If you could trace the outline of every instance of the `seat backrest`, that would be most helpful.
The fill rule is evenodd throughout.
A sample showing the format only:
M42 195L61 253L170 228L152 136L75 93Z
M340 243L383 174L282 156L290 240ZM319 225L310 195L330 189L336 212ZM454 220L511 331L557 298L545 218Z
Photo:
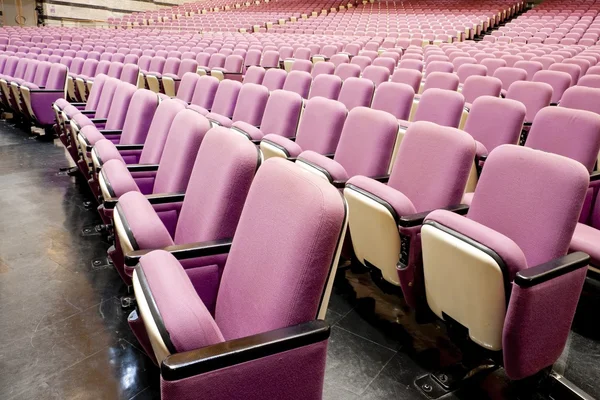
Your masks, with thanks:
M424 92L433 88L443 89L451 91L456 91L460 83L458 75L448 72L433 72L428 74L424 84L423 91Z
M425 78L427 79L431 73L440 72L448 73L452 73L454 71L454 67L452 63L447 61L433 61L428 64L426 69L425 72Z
M600 114L600 89L598 89L582 86L574 86L566 90L561 98L560 107L561 107L585 110Z
M420 98L419 105L415 114L414 121L424 121L433 122L443 126L458 127L461 118L464 105L464 97L458 92L436 88L432 88L424 92Z
M469 76L464 82L461 93L463 94L466 103L471 104L479 97L484 96L490 96L499 97L502 87L502 82L497 78L486 76Z
M336 75L322 74L315 77L312 82L309 95L309 99L316 97L323 97L328 99L337 100L339 96L342 86L343 82L341 78ZM317 64L317 65L321 64L322 62Z
M512 83L518 81L525 81L527 78L527 73L525 70L518 68L504 67L496 69L493 76L501 80L502 82L502 87L504 90L508 90Z
M29 82L33 82L37 69L38 66L40 62L36 60L31 59L28 64L26 68L23 76L23 80Z
M560 71L568 73L571 77L571 85L576 85L581 75L581 67L577 65L565 63L555 63L550 66L548 70L555 71Z
M274 50L266 50L262 55L261 61L260 65L265 68L277 68L279 65L279 52Z
M123 68L121 73L120 80L127 83L134 85L137 85L140 69L137 65L133 64L128 64L126 63Z
M197 105L207 110L211 110L218 90L220 85L219 81L216 77L210 76L205 75L200 77L196 82L193 92L193 95L190 101L191 104ZM226 84L222 90L226 90L226 86L230 84Z
M163 69L161 72L167 74L177 74L181 62L182 61L178 58L171 57L166 59Z
M323 97L315 97L307 101L298 128L296 142L301 149L314 151L320 154L332 154L335 152L348 112L343 103Z
M97 60L93 59L87 59L84 63L80 74L86 77L91 77L95 76L95 72L99 62Z
M406 84L412 87L415 93L419 91L422 79L422 73L417 70L401 68L397 68L392 75L391 80L393 82Z
M487 74L487 67L479 64L463 64L457 68L456 74L459 78L460 83L464 83L469 77L476 76L485 77Z
M158 164L162 155L167 137L173 121L175 117L180 111L184 110L186 106L182 101L175 99L168 99L160 102L155 112L149 127L144 147L141 154L139 164Z
M600 116L589 111L572 109L560 107L548 107L537 113L524 146L561 155L576 160L582 164L591 172L595 165L600 149Z
M582 76L579 80L577 84L579 86L589 87L591 88L600 89L600 75L585 75L587 76Z
M104 86L105 82L109 79L106 75L100 74L94 78L94 82L88 96L85 108L87 110L94 110L97 108Z
M345 80L352 77L357 78L361 75L361 68L355 64L344 63L337 66L335 70L334 74L338 76L343 80Z
M99 61L96 67L96 69L94 73L94 76L102 73L103 74L107 74L112 64L110 61L106 60L103 60Z
M337 100L344 104L349 111L356 107L369 107L371 103L375 89L375 84L369 79L349 77L344 81L339 95Z
M399 147L389 180L388 185L404 194L413 204L417 212L432 210L460 203L473 163L476 147L475 140L467 133L454 128L444 127L428 122L420 121L412 124L407 130Z
M264 78L265 72L266 72L264 68L257 66L252 66L247 69L243 79L243 83L249 83L262 84L262 82Z
M119 144L144 144L148 131L159 103L159 99L156 93L143 89L135 91L131 99L128 109L127 109Z
M185 72L181 78L180 84L176 94L176 98L181 100L187 103L190 103L194 94L195 88L198 81L200 77L197 73L193 72Z
M274 68L269 68L265 73L262 83L263 86L268 87L269 91L273 91L278 89L282 89L286 79L287 75L286 71L282 69Z
M276 90L271 92L268 98L262 119L260 123L260 128L263 134L276 134L285 137L294 137L297 129L302 108L303 99L300 95L294 92L283 90Z
M80 57L74 57L69 67L71 75L72 74L80 74L82 70L85 59L84 59Z
M301 71L305 72L310 73L312 72L313 64L310 60L298 59L296 59L292 64L291 71Z
M371 108L388 112L398 119L408 120L412 105L415 93L412 87L403 83L389 82L383 82L376 88L371 106Z
M308 96L312 80L310 73L302 71L292 71L288 73L282 89L285 90L294 92L298 94L303 98L307 98Z
M50 90L64 90L66 86L67 77L68 73L68 68L61 64L52 64L49 69L46 79L44 83L45 89ZM86 107L88 105L86 102ZM89 97L88 102L89 104Z
M396 118L386 112L362 107L357 107L348 113L337 148L333 159L343 166L349 178L356 175L375 176L381 176L385 175L389 167L398 132L398 124Z
M242 121L254 126L259 126L269 97L269 91L265 86L253 84L243 84L240 90L232 117L232 121Z
M154 184L153 193L184 193L187 187L197 153L203 139L206 133L210 128L210 122L203 116L192 110L187 109L179 112L174 118L169 131L160 160L159 165Z
M116 89L106 119L105 129L111 130L116 129L122 129L127 113L128 108L133 96L137 89L135 86L125 82L120 82L118 87Z
M174 236L174 244L180 244L232 238L235 232L243 206L255 173L258 168L261 158L258 148L250 141L226 128L216 127L207 132L200 146L191 174L184 201L182 206Z
M107 118L115 93L117 89L122 82L117 79L107 78L103 86L101 94L97 104L95 118Z
M519 101L526 106L527 112L525 122L532 122L539 110L550 105L553 92L552 87L546 83L540 82L516 81L509 88L506 95L506 99L511 99Z
M370 65L363 70L362 78L370 80L377 86L384 82L388 82L390 75L388 68L381 66Z
M33 83L40 87L45 87L49 72L52 65L51 63L47 62L40 62L37 67L35 74L35 75L32 80Z
M230 118L233 115L242 86L241 82L230 80L225 80L220 82L213 101L211 112Z
M106 74L110 77L119 79L122 74L123 69L125 65L119 62L112 62Z
M532 80L534 82L542 82L548 84L552 87L553 91L551 102L554 103L558 103L562 97L564 93L571 85L571 77L568 73L560 71L555 71L543 70L535 73Z
M495 73L497 69L508 66L505 60L493 58L488 58L481 61L480 64L485 66L488 70L488 76L494 76Z
M479 180L467 217L504 235L516 243L523 253L529 266L535 266L566 254L577 222L589 181L588 173L580 163L555 154L512 145L505 145L497 148L489 155Z
M527 73L527 80L531 81L536 73L539 71L543 70L543 66L544 65L539 62L535 61L517 61L514 65L515 68L519 68L525 70Z
M503 144L517 144L519 139L525 118L526 112L526 108L522 103L515 100L503 99L496 96L483 96L477 98L472 105L464 129L468 133L476 140L482 144L488 152Z
M216 303L215 320L226 341L297 324L315 319L320 309L328 303L328 295L323 296L337 261L337 247L345 227L345 203L337 190L326 181L294 164L282 159L268 159L258 171L248 195L236 232L223 274Z

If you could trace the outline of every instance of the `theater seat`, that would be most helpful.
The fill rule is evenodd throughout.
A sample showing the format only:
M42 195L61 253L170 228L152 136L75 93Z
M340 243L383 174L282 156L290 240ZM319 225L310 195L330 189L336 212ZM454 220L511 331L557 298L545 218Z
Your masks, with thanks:
M213 399L245 398L250 393L260 393L259 397L286 399L291 398L318 399L322 394L328 331L326 323L314 320L324 318L346 224L345 205L337 190L326 182L286 160L267 160L254 179L233 240L189 245L176 252L155 251L142 256L133 276L133 284L139 310L128 319L140 343L149 343L157 362L161 365L161 399L182 399L189 393L199 393ZM213 316L196 288L198 279L186 273L176 257L184 258L192 248L199 255L229 253L221 280L213 283L215 311ZM198 365L206 365L208 358L230 361L212 363L212 367L197 369Z
M366 266L379 269L385 280L394 285L401 286L408 305L416 307L418 298L423 299L423 285L421 279L421 267L419 233L425 215L432 210L449 207L460 210L460 201L474 160L476 145L474 139L466 133L454 128L442 127L431 122L416 122L409 127L399 147L389 180L385 183L362 176L356 176L349 179L344 190L344 194L350 209L349 226L354 252L359 262Z
M438 318L466 328L471 341L487 350L502 351L504 368L509 378L517 380L531 376L554 363L563 351L568 336L584 281L589 257L582 253L566 254L589 184L589 173L580 163L558 155L512 145L503 145L491 152L488 158L468 213L464 216L442 210L429 213L421 230L425 288L428 305Z
M253 177L261 161L261 156L258 148L245 138L225 128L217 127L207 132L194 163L188 187L184 193L174 193L146 197L138 192L129 192L120 197L113 215L115 223L115 250L110 255L118 271L128 284L131 284L132 268L138 263L134 258L133 265L127 267L123 260L130 252L139 250L158 249L169 246L232 238ZM222 272L222 261L217 269L213 269L205 279L218 280ZM190 270L194 265L187 261L185 267ZM214 304L208 308L214 309Z

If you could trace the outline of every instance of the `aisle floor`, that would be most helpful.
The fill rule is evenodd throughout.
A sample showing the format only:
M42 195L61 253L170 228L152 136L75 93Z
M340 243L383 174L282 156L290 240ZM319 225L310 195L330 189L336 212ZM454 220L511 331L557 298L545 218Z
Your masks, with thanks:
M85 209L83 202L89 199L85 185L80 179L58 174L58 168L68 166L68 157L60 143L40 142L8 123L0 122L0 288L0 399L159 399L158 370L140 349L126 322L128 311L120 307L120 299L128 290L111 266L92 267L92 260L105 256L109 244L100 236L83 236L82 230L100 222L95 209ZM384 293L375 285L368 273L348 270L339 271L327 316L332 328L329 346L324 395L324 399L424 399L413 385L414 379L439 366L453 363L461 356L436 323L416 324L415 318L398 296ZM592 396L600 398L600 326L597 315L600 304L600 285L588 281L579 313L567 349L555 368ZM505 399L524 398L499 370L477 385L445 397L456 399Z

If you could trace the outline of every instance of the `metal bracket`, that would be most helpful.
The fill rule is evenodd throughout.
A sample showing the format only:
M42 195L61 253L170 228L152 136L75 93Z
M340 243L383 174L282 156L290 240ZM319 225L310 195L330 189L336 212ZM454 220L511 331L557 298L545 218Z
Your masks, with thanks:
M108 269L113 267L113 265L110 259L106 257L101 257L103 258L98 258L91 261L92 270L97 270Z

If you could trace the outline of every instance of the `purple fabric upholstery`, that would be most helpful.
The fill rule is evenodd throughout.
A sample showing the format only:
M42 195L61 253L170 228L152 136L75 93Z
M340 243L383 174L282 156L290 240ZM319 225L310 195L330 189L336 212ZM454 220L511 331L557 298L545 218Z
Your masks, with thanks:
M570 252L581 251L591 256L591 264L595 266L600 266L600 250L598 246L600 238L600 231L595 227L587 225L582 223L578 223L575 229L570 246Z
M460 83L458 76L452 73L448 72L433 72L428 74L423 87L423 93L424 93L431 89L443 89L449 91L456 91Z
M562 96L567 89L571 86L571 78L569 74L565 72L557 71L552 71L544 70L535 73L533 77L533 82L543 82L549 84L553 89L553 93L551 101L553 103L557 103L561 100Z
M388 112L398 119L407 120L409 116L413 101L415 92L409 85L393 82L384 82L379 85L375 91L372 103L371 108Z
M237 134L225 128L213 128L207 133L196 158L186 193L186 200L183 205L174 238L176 244L213 240L233 237L251 182L258 165L258 153L255 145Z
M185 271L177 260L170 253L163 251L154 251L141 258L140 264L158 308L173 345L178 352L182 352L204 347L224 341L224 338L210 313L200 298ZM177 292L177 296L172 295Z
M136 90L132 98L126 114L120 139L120 144L144 144L151 124L159 103L157 95L150 90Z
M121 161L117 159L113 159L104 163L101 174L102 173L106 181L110 183L115 198L118 198L125 193L133 191L141 191L136 182L127 169L127 166ZM147 194L152 193L150 192L146 193Z
M397 68L393 74L391 78L391 82L403 83L408 85L412 87L415 93L417 93L420 87L422 78L422 74L418 71L413 69Z
M580 162L591 172L596 162L600 148L600 116L591 112L557 107L549 107L540 111L536 117L530 131L525 146L561 155L571 158Z
M488 96L499 97L502 89L502 82L497 78L486 76L469 76L464 82L461 93L464 97L467 104L471 104L478 98L482 96Z
M423 93L419 101L419 105L415 114L414 121L424 121L433 122L443 126L458 127L461 118L464 105L464 97L460 93L453 91L435 88L431 88Z
M337 100L339 96L342 86L343 81L340 77L336 75L331 75L323 74L315 77L313 80L309 95L309 99L320 96L328 99ZM318 65L322 63L318 63Z
M141 249L158 249L173 245L174 243L173 239L152 206L142 194L134 191L122 195L119 199L119 203L121 210L121 214L127 222L138 246L136 250Z
M501 99L497 97L484 96L476 99L472 105L469 114L464 130L470 134L476 140L482 144L488 152L503 144L517 144L522 128L526 112L525 106L521 103L515 100Z
M375 85L371 80L360 78L349 77L344 82L338 98L338 101L344 104L349 111L356 107L370 107L375 89Z
M308 399L320 399L322 396L327 348L327 341L322 342L240 364L208 373L177 381L166 381L161 379L161 397L165 400L195 400L200 392L208 398L216 400L228 400L234 398L243 398L248 400L273 399L283 400ZM303 383L298 385L298 377L302 377Z
M563 95L560 102L560 107L584 110L593 112L600 115L600 90L582 86L575 86L566 90Z
M238 121L243 121L255 126L259 126L269 97L269 91L265 86L253 84L244 84L240 90L237 98L237 102L231 119L233 122ZM213 113L219 113L213 109Z
M157 108L149 128L145 143L144 149L140 158L139 163L144 164L156 164L160 161L172 122L178 113L185 109L185 105L181 102L177 100L166 100L161 102Z
M398 151L389 180L387 185L408 196L418 213L460 203L469 174L475 154L475 142L471 136L464 132L454 128L443 127L427 122L414 122L407 130ZM422 177L427 177L427 184L423 186Z
M369 109L364 107L357 107L348 114L335 154L334 160L343 166L349 177L356 175L375 176L384 176L389 166L398 130L398 122L392 115L382 111Z
M153 193L184 193L192 171L193 161L196 157L200 145L206 133L210 128L210 124L208 120L191 110L183 110L176 115L171 126L160 161L160 166L156 176Z
M586 274L586 267L529 288L524 288L514 285L507 312L503 334L504 366L507 375L512 379L518 380L533 375L542 369L552 365L559 357L564 349L575 313Z
M298 128L297 135L296 144L304 150L311 150L321 154L331 154L335 152L341 135L348 112L343 104L336 101L323 98L314 98L306 102L305 108Z
M215 99L215 96L219 87L219 81L216 77L208 76L203 76L198 79L194 88L193 95L190 101L192 105L196 105L210 110L212 106Z
M182 76L177 93L176 97L181 100L187 103L190 103L192 99L195 92L195 88L198 81L201 77L197 73L193 72L187 72Z
M287 76L282 89L288 91L294 92L298 94L303 98L307 98L309 93L310 87L312 82L312 78L309 72L301 71L291 71ZM299 60L302 61L308 61L306 60Z
M215 319L225 339L229 340L313 320L317 314L319 304L334 256L344 220L344 204L339 192L327 182L283 159L270 159L259 169L247 198L224 271L217 299ZM303 218L290 218L291 211ZM268 193L268 203L264 202Z
M234 113L237 100L242 88L242 83L237 81L229 80L224 80L219 85L215 95L213 103L211 108L211 112L230 118Z
M266 87L269 91L273 91L278 89L282 89L287 76L286 71L278 68L271 68L266 71L263 80L261 84Z
M499 147L489 155L479 181L467 217L480 223L513 240L523 252L529 266L537 265L566 254L583 202L589 183L589 173L582 164L557 155L525 148L504 145ZM514 171L530 171L518 180L514 180ZM523 155L515 158L514 154ZM546 193L542 198L539 193Z
M506 94L506 98L519 101L525 105L527 110L525 120L525 122L532 122L539 111L550 104L553 92L552 86L551 85L541 82L518 81L511 84Z

